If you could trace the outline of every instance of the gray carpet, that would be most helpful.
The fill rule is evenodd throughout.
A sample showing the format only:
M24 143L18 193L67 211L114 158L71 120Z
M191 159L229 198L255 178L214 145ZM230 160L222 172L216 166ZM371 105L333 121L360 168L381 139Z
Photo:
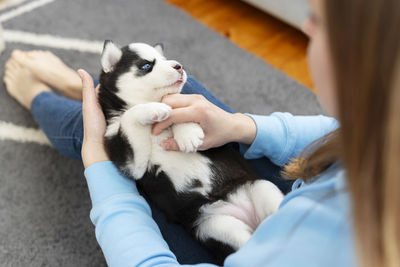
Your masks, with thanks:
M216 95L237 111L264 114L276 111L287 111L297 114L315 114L321 111L314 95L308 90L256 57L242 50L228 40L192 19L185 13L159 0L84 0L58 0L54 2L7 21L2 26L7 30L18 30L35 33L56 35L64 37L91 40L111 39L120 44L126 44L132 42L164 43L167 57L176 59L185 65L187 70ZM4 140L0 144L0 266L105 266L105 262L94 236L94 229L89 219L90 205L89 196L83 174L81 162L64 157L49 147L31 143L20 143ZM38 127L29 113L22 108L5 92L3 83L0 85L0 120L28 127ZM59 49L50 49L73 68L85 68L95 76L99 73L99 55ZM0 60L0 75L3 76L4 63L14 48L26 50L36 49L39 47L13 43L9 43ZM1 10L0 15L9 10Z

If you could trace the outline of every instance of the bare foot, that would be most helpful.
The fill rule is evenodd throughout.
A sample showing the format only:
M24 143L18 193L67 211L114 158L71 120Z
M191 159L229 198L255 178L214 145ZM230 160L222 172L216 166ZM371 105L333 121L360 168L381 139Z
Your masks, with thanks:
M3 79L7 90L10 95L14 98L22 105L29 110L31 105L31 103L35 96L42 92L51 91L49 87L37 79L30 71L15 60L11 58L7 62L5 66L5 74Z
M82 85L81 80L77 72L66 65L59 58L49 51L40 51L36 50L27 52L19 50L14 50L11 56L21 64L26 67L39 79L43 82L63 92L67 97L78 100L82 100Z

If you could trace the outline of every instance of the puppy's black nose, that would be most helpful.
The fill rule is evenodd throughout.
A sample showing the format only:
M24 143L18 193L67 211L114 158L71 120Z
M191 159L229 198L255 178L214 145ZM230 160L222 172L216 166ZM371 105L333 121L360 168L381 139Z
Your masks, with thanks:
M178 64L176 64L173 68L177 70L178 70L178 72L182 73L182 65Z

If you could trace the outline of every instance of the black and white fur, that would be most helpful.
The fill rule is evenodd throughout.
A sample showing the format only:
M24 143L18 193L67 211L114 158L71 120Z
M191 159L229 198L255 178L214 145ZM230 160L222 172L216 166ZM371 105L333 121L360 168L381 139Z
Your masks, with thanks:
M283 197L278 188L270 182L260 178L249 169L240 154L229 145L200 152L195 152L201 144L204 133L197 123L187 123L174 125L158 136L153 136L151 132L152 124L165 119L170 115L171 107L160 102L164 95L180 92L187 77L185 72L177 61L166 59L163 55L162 46L158 45L154 47L141 43L136 43L120 48L110 41L106 41L101 59L102 71L100 78L99 100L107 121L107 130L105 136L105 143L109 157L123 174L134 179L142 190L166 215L169 221L180 223L203 244L212 250L220 260L237 250L247 242L258 225L262 220L276 211ZM163 150L160 145L161 141L173 136L183 152L169 151Z

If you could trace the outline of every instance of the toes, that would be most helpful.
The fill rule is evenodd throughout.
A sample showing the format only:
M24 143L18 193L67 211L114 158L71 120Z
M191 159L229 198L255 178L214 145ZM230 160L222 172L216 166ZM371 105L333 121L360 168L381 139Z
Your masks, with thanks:
M10 59L6 62L5 67L5 69L9 69L14 63L12 63L16 60Z
M28 65L29 63L28 53L24 51L18 50L14 50L11 55L11 60L13 60L19 63L24 65Z
M15 72L18 68L18 63L13 60L9 60L6 65L5 68L5 72L4 77L8 77L9 79L13 79L15 76Z
M9 85L10 82L16 78L13 77L15 77L13 73L7 72L6 72L3 78L4 83L7 85Z
M3 79L3 80L7 87L8 87L8 86L10 82L10 77L7 75L5 75Z
M16 61L22 62L26 60L26 58L27 52L19 50L14 50L11 55L11 59L18 60Z
M15 82L15 77L13 73L8 72L8 73L6 72L3 78L3 80L6 86L5 87L8 93L12 96L14 96L13 90L11 90L11 88Z
M6 64L5 66L5 70L4 79L3 79L6 84L10 84L10 82L14 81L17 73L20 70L21 66L17 61L13 59L9 59Z
M9 59L6 64L5 66L6 72L8 69L9 73L11 71L13 71L21 67L21 66L17 61L13 59Z
M23 53L24 53L22 50L16 49L14 50L13 50L11 54L11 58L14 58L19 56Z

